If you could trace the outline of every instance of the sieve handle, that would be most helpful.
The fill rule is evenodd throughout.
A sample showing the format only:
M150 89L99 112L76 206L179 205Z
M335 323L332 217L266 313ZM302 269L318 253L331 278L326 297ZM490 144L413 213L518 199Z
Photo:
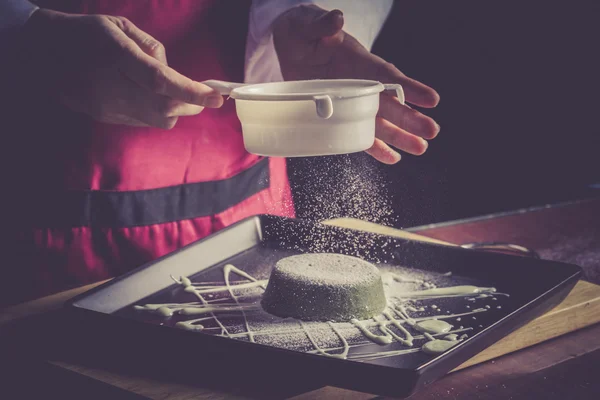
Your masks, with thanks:
M321 118L326 119L330 118L333 114L333 103L331 97L327 95L317 95L313 96L299 95L294 98L288 98L288 100L312 100L315 102L317 115ZM245 86L250 84L237 83L215 80L207 80L202 83L217 91L224 96L229 96L234 89Z
M316 111L318 116L324 119L329 119L333 114L333 103L331 97L327 95L317 95L312 97L316 105Z
M399 84L384 84L384 89L386 92L390 92L397 97L401 104L405 105L405 97L403 89L401 85Z
M223 81L217 80L208 80L206 81L200 82L207 86L213 89L218 91L222 96L226 96L230 95L231 91L235 89L240 87L247 86L247 84L230 82Z

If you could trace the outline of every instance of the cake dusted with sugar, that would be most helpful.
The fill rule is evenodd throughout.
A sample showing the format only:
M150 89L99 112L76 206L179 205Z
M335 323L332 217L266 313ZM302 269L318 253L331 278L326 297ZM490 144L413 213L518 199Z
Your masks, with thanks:
M359 258L337 254L321 253L295 255L284 258L277 262L271 273L269 281L261 302L263 309L269 313L281 317L290 317L303 320L340 321L348 321L353 318L366 319L381 313L386 308L386 300L380 272L374 265Z

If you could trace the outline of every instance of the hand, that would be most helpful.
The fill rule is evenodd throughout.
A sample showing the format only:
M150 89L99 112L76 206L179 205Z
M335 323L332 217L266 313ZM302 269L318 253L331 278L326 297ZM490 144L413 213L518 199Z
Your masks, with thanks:
M346 78L375 80L384 83L398 83L402 85L407 102L421 107L432 108L438 104L439 96L435 90L406 76L393 65L369 52L353 37L342 30L344 21L342 12L338 10L328 12L314 5L306 5L293 8L280 16L274 23L273 28L274 42L284 80L327 79L341 79ZM432 139L439 133L439 127L432 119L409 107L401 104L396 97L383 93L380 97L380 107L376 122L376 137L374 145L366 152L380 161L389 164L394 164L400 160L400 154L393 150L388 144L411 154L420 155L426 151L429 143L424 139Z
M198 114L206 107L221 107L224 99L214 90L180 74L168 66L164 48L162 44L123 17L96 15L71 15L42 9L35 12L25 26L25 50L31 62L35 63L36 75L40 73L45 81L52 82L52 90L66 106L75 111L84 113L101 122L139 126L149 126L167 129L173 128L179 117Z

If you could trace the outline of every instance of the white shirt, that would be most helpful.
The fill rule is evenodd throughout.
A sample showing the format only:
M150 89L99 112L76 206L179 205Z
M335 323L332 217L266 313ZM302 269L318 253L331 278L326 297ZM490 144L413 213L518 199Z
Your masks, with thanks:
M26 0L0 0L0 34L19 27L25 24L29 18L38 7Z
M353 36L365 47L370 50L392 8L393 0L253 0L250 11L249 22L249 30L247 40L245 70L245 81L251 83L278 81L283 80L276 52L274 47L271 26L275 19L287 10L302 4L314 4L327 10L340 9L344 14L344 30ZM26 0L0 0L0 33L23 25L38 7Z

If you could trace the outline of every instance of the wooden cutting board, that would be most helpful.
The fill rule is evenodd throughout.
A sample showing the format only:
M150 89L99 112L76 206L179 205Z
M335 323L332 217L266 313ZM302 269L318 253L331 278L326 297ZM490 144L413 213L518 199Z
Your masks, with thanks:
M555 308L502 339L456 368L455 371L528 347L559 336L600 322L600 286L586 281L579 281L564 301ZM347 218L342 218L324 222L327 224L403 238L452 246L457 245L413 233L355 219Z

